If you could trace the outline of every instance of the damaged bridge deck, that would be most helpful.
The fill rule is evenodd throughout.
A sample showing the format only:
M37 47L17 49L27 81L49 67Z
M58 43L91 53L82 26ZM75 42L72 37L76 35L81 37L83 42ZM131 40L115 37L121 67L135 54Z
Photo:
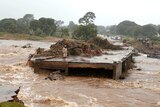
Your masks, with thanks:
M112 77L114 78L112 79L118 79L122 76L125 76L126 72L127 74L127 70L128 70L132 60L132 49L127 49L129 50L111 51L107 51L107 54L103 54L102 56L95 56L90 58L86 57L76 56L70 56L64 59L65 58L60 58L44 57L32 58L30 61L30 66L32 66L33 67L35 72L38 72L39 69L49 69L60 70L64 70L66 75L67 75L70 73L69 69L76 68L81 69L85 68L98 69L105 69L107 73L108 72L112 71L113 73ZM97 71L100 72L102 71Z

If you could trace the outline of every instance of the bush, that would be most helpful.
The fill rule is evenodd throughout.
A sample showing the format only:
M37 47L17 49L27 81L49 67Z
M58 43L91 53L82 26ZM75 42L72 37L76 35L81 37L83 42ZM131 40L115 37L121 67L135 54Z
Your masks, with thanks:
M87 40L91 38L93 38L97 36L97 27L93 24L90 24L86 25L82 25L78 26L78 28L74 31L73 36L74 39L78 39Z

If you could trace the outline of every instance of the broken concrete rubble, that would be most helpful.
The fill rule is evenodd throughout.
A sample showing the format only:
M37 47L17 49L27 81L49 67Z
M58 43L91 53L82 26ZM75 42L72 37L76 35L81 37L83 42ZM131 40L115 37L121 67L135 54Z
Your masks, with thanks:
M23 48L31 48L32 46L32 44L27 44L23 46L21 47Z
M53 72L48 75L49 76L44 79L46 80L48 79L52 81L55 80L64 80L64 78L60 70Z
M160 54L148 54L147 57L160 59Z

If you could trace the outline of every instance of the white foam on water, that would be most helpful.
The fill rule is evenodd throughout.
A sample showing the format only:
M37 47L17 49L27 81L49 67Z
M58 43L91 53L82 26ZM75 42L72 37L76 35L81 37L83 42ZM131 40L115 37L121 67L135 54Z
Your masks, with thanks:
M158 101L157 103L157 107L158 105L160 107L160 101Z

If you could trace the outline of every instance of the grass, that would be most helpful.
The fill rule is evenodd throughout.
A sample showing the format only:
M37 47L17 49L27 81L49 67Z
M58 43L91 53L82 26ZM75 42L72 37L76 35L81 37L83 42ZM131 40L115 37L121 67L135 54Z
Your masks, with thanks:
M16 102L2 102L1 104L0 102L0 107L25 107L22 103Z
M135 44L136 41L135 38L127 36L126 36L121 39L124 41L126 41L126 43L131 45Z
M9 39L18 40L42 40L46 37L41 36L37 36L24 34L19 34L13 33L15 34L7 33L0 32L0 39L7 39L11 40Z
M59 37L47 36L39 36L24 34L10 33L8 33L0 32L0 39L11 40L27 40L42 41L52 41L50 42L55 41L57 41L63 39Z
M4 35L5 33L4 32L0 32L0 37Z
M41 41L55 42L59 42L57 41L64 39L68 39L72 40L72 36L66 36L62 37L55 35L57 36L48 36L44 35L42 36L38 36L26 34L11 33L0 32L0 39L9 40L26 40Z

